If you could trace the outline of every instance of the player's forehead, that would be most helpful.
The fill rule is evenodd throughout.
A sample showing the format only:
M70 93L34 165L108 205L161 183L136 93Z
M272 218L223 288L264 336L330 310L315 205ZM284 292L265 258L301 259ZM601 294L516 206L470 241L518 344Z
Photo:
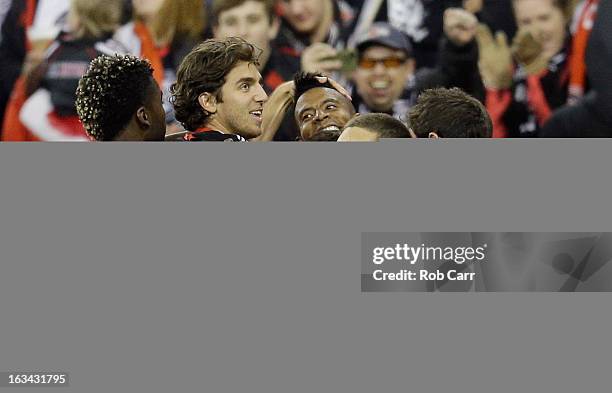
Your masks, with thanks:
M334 89L326 87L318 87L310 89L301 95L298 99L296 106L296 111L303 110L309 108L315 108L323 105L328 102L333 102L339 104L343 104L345 99L339 92Z
M247 79L251 79L260 82L261 76L255 64L243 61L237 63L233 69L229 72L226 78L226 84L234 84L241 80Z

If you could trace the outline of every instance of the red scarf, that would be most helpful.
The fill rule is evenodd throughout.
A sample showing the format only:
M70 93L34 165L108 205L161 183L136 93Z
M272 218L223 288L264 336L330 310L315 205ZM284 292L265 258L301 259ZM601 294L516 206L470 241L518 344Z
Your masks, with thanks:
M568 103L573 104L584 95L586 84L586 68L585 57L589 37L593 27L594 21L597 11L599 0L586 0L579 18L577 27L573 37L572 52L569 61L570 77Z
M153 68L153 74L154 78L160 87L163 86L164 74L164 68L160 51L155 45L150 31L142 21L136 21L134 25L134 31L140 40L141 42L141 51L140 56L148 60L151 64Z
M37 0L27 0L26 5L25 11L21 16L21 21L26 33L26 37L25 41L26 47L26 53L30 51L31 47L31 44L28 38L27 31L33 24L34 19L36 11L37 4Z

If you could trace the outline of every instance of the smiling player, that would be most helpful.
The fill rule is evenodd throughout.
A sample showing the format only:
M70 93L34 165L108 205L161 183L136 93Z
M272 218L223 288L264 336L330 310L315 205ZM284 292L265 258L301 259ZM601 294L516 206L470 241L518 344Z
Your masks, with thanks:
M258 137L261 133L263 107L268 98L262 86L262 78L257 68L259 54L254 46L239 38L207 39L186 56L179 68L176 82L172 87L172 100L176 113L176 117L188 131L182 138L188 141L244 141Z

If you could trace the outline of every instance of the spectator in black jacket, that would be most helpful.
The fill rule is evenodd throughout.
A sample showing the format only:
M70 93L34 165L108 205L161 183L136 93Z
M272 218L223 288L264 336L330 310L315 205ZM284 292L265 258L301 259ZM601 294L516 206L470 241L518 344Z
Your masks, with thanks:
M514 11L519 30L510 46L504 33L498 32L494 38L490 31L485 27L480 27L478 37L480 48L480 70L487 89L486 105L494 124L494 137L537 137L542 125L548 120L553 110L565 105L568 99L568 69L569 37L565 15L565 2L561 0L513 0Z
M405 113L410 105L412 94L413 77L415 69L415 62L412 47L404 34L387 23L379 22L372 25L367 33L357 40L358 63L352 79L355 85L355 91L353 95L353 103L359 113L380 112L390 114L399 119Z
M612 43L610 39L612 35L612 1L605 0L600 2L595 23L590 37L586 55L587 74L593 90L574 106L567 106L554 113L550 120L546 123L540 133L540 137L612 137Z
M419 92L432 87L459 87L482 101L484 97L484 90L477 67L478 49L474 39L476 30L476 18L466 11L458 9L448 9L445 15L445 30L447 38L442 44L439 64L436 68L421 70L415 74L415 62L411 45L401 32L385 23L375 23L363 38L357 40L359 59L358 66L352 78L357 88L352 100L359 113L383 112L400 119L414 102Z

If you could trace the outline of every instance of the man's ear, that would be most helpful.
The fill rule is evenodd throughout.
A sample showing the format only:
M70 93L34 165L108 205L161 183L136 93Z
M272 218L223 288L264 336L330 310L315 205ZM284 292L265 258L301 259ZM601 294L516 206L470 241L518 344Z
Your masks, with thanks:
M208 112L212 114L217 112L217 105L216 98L213 94L206 92L204 93L203 93L198 97L198 101L201 107Z
M434 131L432 132L430 132L428 136L431 139L440 139L439 135Z
M137 109L136 114L136 118L137 116L138 123L141 127L142 128L147 128L151 126L151 121L150 123L149 117L146 110L144 106L142 106Z

